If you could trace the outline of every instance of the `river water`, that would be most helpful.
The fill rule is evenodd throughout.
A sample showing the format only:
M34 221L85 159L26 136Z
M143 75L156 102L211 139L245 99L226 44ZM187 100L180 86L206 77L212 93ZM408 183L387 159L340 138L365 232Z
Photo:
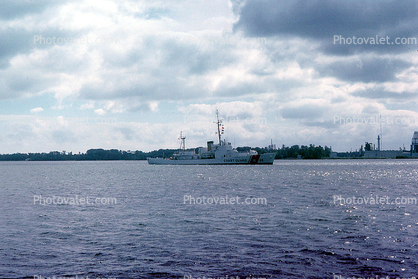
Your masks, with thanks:
M0 278L7 278L122 278L237 278L288 278L407 277L418 276L418 160L276 160L274 165L216 166L167 166L149 165L143 161L52 162L0 162L0 224Z

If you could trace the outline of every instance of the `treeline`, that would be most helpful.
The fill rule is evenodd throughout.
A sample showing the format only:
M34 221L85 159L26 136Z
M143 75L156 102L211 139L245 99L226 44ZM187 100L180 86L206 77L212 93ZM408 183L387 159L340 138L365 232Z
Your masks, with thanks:
M313 159L330 158L331 148L327 147L317 146L310 144L309 146L305 146L303 145L299 147L299 145L294 145L290 147L287 147L283 145L282 148L279 148L276 155L276 159L298 158L307 159Z
M63 152L54 151L47 153L26 153L4 154L0 155L0 161L71 161L94 160L146 160L147 157L160 157L167 158L179 151L176 149L162 149L149 152L135 151L125 151L114 149L107 150L101 149L90 149L85 153L72 154L74 153L62 151ZM305 159L318 159L330 157L331 149L326 146L324 147L312 145L304 146L294 145L290 147L283 146L277 150L273 150L266 148L237 147L237 151L246 151L251 149L255 150L260 154L271 152L276 152L276 159L300 158Z
M267 148L258 148L260 147L252 148L247 146L245 147L238 147L237 150L242 152L243 151L247 151L251 149L256 150L260 154L272 152L276 152L275 159L289 159L293 158L295 159L299 158L306 159L313 159L330 158L331 148L327 147L317 146L311 144L308 146L303 146L295 145L288 147L284 145L276 150L272 150Z
M304 159L313 159L330 158L331 148L327 147L317 146L311 144L308 146L303 146L295 145L288 147L284 145L276 150L272 151L273 150L267 148L263 148L255 147L257 148L245 147L240 147L236 149L239 151L246 151L251 149L255 150L260 154L271 152L276 152L276 156L275 159L289 159L293 158L295 159L299 158Z
M129 151L125 151L114 149L109 150L99 149L89 149L86 153L82 153L74 154L71 152L62 152L54 151L47 153L24 153L6 154L0 155L0 161L69 161L94 160L146 160L147 157L169 157L179 150L163 149L149 152L135 151L133 152Z

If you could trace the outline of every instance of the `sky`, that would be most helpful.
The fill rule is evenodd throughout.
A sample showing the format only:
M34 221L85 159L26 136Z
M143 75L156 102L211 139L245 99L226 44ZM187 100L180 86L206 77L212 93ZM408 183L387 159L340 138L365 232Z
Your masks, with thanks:
M262 0L252 1L230 0L167 0L100 0L2 0L0 7L0 154L63 151L77 153L93 148L149 151L162 148L178 148L180 130L186 137L186 147L204 146L207 141L217 139L215 122L217 109L225 125L225 138L235 146L265 147L272 141L278 146L309 145L331 146L334 151L356 151L367 141L377 144L377 135L382 134L382 149L397 150L402 147L409 149L414 131L418 130L418 28L418 3L414 1L332 1L322 0L302 1Z

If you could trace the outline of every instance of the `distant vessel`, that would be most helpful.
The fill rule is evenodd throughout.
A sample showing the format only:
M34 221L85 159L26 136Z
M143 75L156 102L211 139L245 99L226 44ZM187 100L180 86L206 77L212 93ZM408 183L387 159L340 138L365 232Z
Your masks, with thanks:
M273 164L276 153L272 153L258 154L258 152L254 150L250 150L246 152L239 152L230 145L232 144L225 140L221 140L221 136L224 132L224 128L222 122L223 121L219 119L218 110L216 114L218 120L216 121L219 144L214 144L213 140L207 142L207 147L201 147L196 150L186 150L185 145L185 138L181 132L180 137L181 143L179 152L174 154L171 158L147 158L149 164L182 165L216 165L239 164Z

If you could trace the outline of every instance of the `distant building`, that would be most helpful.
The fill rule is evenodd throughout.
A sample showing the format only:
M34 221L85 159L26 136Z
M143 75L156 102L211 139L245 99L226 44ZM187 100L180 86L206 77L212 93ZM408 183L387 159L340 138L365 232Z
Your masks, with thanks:
M412 136L411 151L411 156L414 157L418 157L418 131L415 131L413 137Z
M276 145L277 144L273 144L273 142L271 138L271 143L268 147L269 150L277 150Z
M397 150L380 150L381 145L380 142L381 138L379 136L378 139L378 148L376 149L372 147L371 143L366 142L366 146L364 156L364 158L393 158L418 157L418 131L415 131L413 136L412 139L411 149L410 151L402 150L403 149Z
M365 151L364 156L364 158L393 158L406 157L410 154L407 152L405 153L401 150L383 150L385 151L379 150L373 150L371 151Z
M412 140L411 147L410 151L405 150L405 148L398 150L381 150L382 144L381 146L381 141L382 137L378 136L377 141L377 149L375 144L369 142L365 142L364 151L363 150L363 145L358 152L331 152L330 158L386 158L409 158L411 157L418 158L418 131L415 131Z
M411 149L412 153L418 153L418 131L415 131L412 139Z

